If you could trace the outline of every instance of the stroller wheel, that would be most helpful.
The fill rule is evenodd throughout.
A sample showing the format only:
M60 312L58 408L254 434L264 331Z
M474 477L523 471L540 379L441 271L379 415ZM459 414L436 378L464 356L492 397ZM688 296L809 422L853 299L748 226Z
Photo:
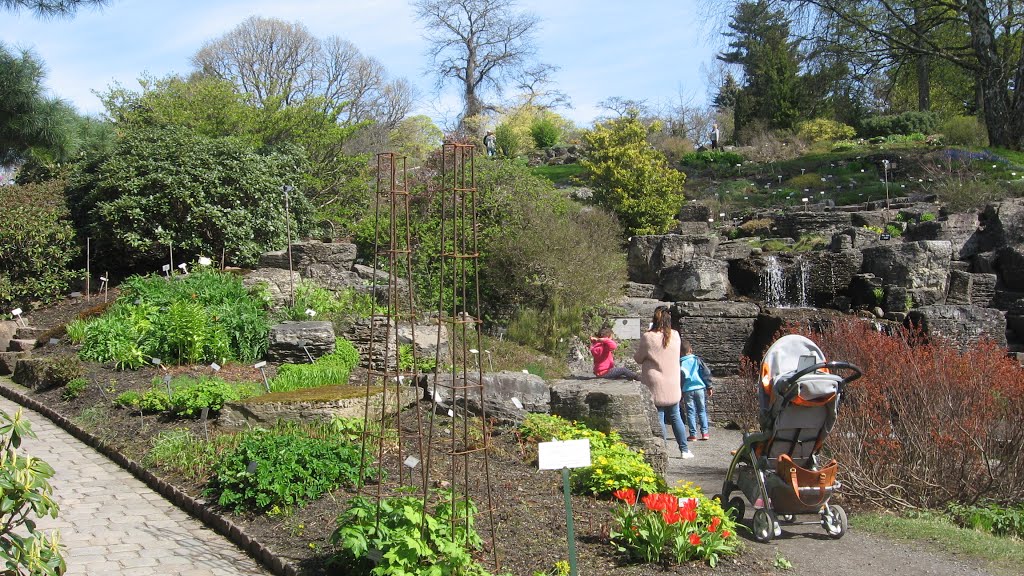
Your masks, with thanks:
M785 522L790 523L794 521L795 521L795 515L791 514L782 514L777 516L780 522Z
M752 523L752 532L755 540L762 543L766 543L770 541L774 535L774 522L770 514L764 509L757 509L754 513Z
M821 523L827 535L834 539L839 539L844 535L848 528L848 519L844 509L838 505L829 505L825 511L823 511Z
M734 520L742 520L745 513L745 504L743 498L736 496L729 500L727 504L724 507L724 511L728 513L729 511L734 510L735 512Z

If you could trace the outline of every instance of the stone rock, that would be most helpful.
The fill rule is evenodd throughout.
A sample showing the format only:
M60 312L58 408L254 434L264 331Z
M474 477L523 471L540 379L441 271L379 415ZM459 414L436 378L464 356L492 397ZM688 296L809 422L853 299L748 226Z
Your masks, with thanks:
M940 219L909 225L903 239L910 241L925 240L949 240L952 246L953 257L957 259L967 259L980 252L991 249L983 233L979 232L979 224L978 213L952 213Z
M912 301L908 304L908 294L907 289L903 287L890 285L885 287L882 308L886 313L900 313L908 311L912 306Z
M48 332L48 328L42 328L30 326L26 326L17 328L13 339L36 341Z
M627 253L627 262L629 279L635 282L651 284L659 284L660 272L666 268L687 262L697 256L710 256L714 253L719 241L717 235L688 235L668 234L652 236L635 236L631 238Z
M888 220L884 211L868 211L854 212L850 214L851 224L856 228L870 227L883 228Z
M361 366L374 370L394 369L397 364L397 357L393 345L388 345L393 336L391 332L392 326L383 318L377 317L372 319L368 318L360 319L345 327L341 336L352 343L359 352Z
M682 222L699 222L706 223L712 216L710 207L706 205L694 203L688 203L682 205L678 214L678 220Z
M520 424L528 413L549 413L551 396L549 387L545 381L536 375L510 371L483 373L483 411L481 409L478 391L471 389L463 391L453 390L451 373L424 376L421 380L427 399L433 397L435 401L443 406L455 406L466 409L470 413L476 415L486 414L487 419L494 419L503 424ZM478 382L476 372L468 374L466 380L456 379L458 386L475 386ZM512 398L517 399L522 408L516 405Z
M748 342L761 309L753 303L730 302L676 302L671 309L673 317L677 319L680 331L692 344L696 353L703 358L715 377L737 373L739 369L740 356L747 353Z
M292 243L292 253L294 269L303 271L310 266L318 264L330 265L337 270L350 270L355 262L357 251L355 244L344 242L335 242L327 243L319 241L307 241Z
M13 352L7 351L5 352L0 352L0 375L6 376L12 374L15 368L17 361L30 357L30 352Z
M982 307L992 307L992 303L994 298L998 278L996 274L987 274L978 273L971 274L970 295L970 304Z
M921 295L922 300L941 301L945 296L947 290L952 247L950 241L917 241L876 246L864 249L864 259L862 271L876 275L883 283L905 287Z
M686 222L680 221L675 224L671 231L677 234L685 236L690 235L707 235L711 230L711 224L705 221L703 222Z
M643 284L632 282L628 282L626 286L626 296L632 298L643 298L660 300L664 295L664 291L658 286L654 284Z
M798 257L795 271L799 272L799 277L792 278L791 283L802 288L804 301L815 306L833 306L836 296L846 295L854 275L860 272L863 264L863 252L851 249L836 252L824 251L814 251L803 254Z
M963 272L956 270L951 270L946 300L946 304L957 305L971 305L971 293L972 275L968 272Z
M307 352L314 360L334 351L336 339L332 323L324 321L285 321L270 328L269 335L269 346L266 356L267 362L282 363L293 363L300 364L309 362ZM299 343L305 342L305 350Z
M799 325L810 328L815 331L826 331L833 323L849 317L837 310L806 308L762 308L761 312L756 319L743 355L759 361L769 346L777 339L780 329L786 325Z
M1013 198L999 203L987 206L979 217L987 233L993 236L993 247L1002 244L1024 244L1024 198Z
M576 200L581 201L588 201L593 199L593 192L591 189L584 187L580 187L578 188L573 188L569 193L569 197Z
M801 212L795 211L785 213L775 218L774 224L777 229L775 235L797 239L805 235L818 235L830 237L837 232L851 227L852 220L850 213L840 212Z
M753 248L749 242L745 240L730 240L720 243L714 252L713 256L718 259L727 261L742 260L750 257L753 252Z
M351 288L358 288L364 285L363 279L353 271L340 269L330 264L318 264L310 265L303 270L303 277L310 280L314 281L317 285L334 292L339 292Z
M995 265L996 269L1000 275L1007 289L1015 291L1024 291L1024 242L1019 244L1001 247L997 252L997 259Z
M625 443L635 449L643 449L645 458L659 474L664 474L667 466L667 456L653 399L648 389L638 381L592 379L551 381L551 413L569 420L578 421L592 428L606 433L612 430L617 430Z
M40 390L47 388L47 373L51 361L45 358L29 358L20 359L16 361L12 377L12 381L33 390Z
M251 272L243 278L243 287L252 288L260 284L265 285L269 293L273 307L278 308L287 306L293 286L298 286L302 276L297 272L289 273L287 269L267 267L261 267Z
M0 352L7 351L10 340L14 337L18 327L17 322L5 320L0 320Z
M398 324L398 339L399 345L414 345L414 349L417 359L427 359L434 360L438 358L438 350L440 350L440 365L446 365L450 363L450 351L448 330L446 325L435 322L429 323L418 323L414 326L407 323Z
M20 339L14 338L9 341L7 350L13 352L28 352L32 350L36 347L37 341L36 339Z
M657 307L667 303L661 299L624 297L617 302L617 305L624 309L623 317L637 317L641 319L641 325L642 331L646 329Z
M318 398L305 399L293 393L273 393L237 402L225 403L217 419L217 425L228 428L238 429L256 426L269 427L280 421L305 422L312 420L329 420L336 417L364 418L367 400L365 386L330 386L310 392ZM394 414L396 405L396 387L391 386L385 399L383 388L372 389L369 400L372 417L379 418L382 405L388 416ZM398 399L397 404L404 408L416 403L423 395L416 386L401 386L397 388ZM333 392L337 392L337 398L329 398Z
M862 249L866 247L878 245L882 242L879 233L873 231L865 228L851 228L844 229L833 234L830 249L833 251L842 251L852 249Z
M1024 292L1016 292L999 289L994 292L991 305L995 308L1014 314L1024 314Z
M913 309L908 314L908 322L920 327L926 335L945 338L962 347L967 347L974 343L981 337L986 337L1006 348L1006 320L1004 312L996 309L973 306L943 305L931 305Z
M668 267L661 270L660 284L667 297L674 300L725 300L730 290L728 263L724 261L702 256L695 256L685 263Z

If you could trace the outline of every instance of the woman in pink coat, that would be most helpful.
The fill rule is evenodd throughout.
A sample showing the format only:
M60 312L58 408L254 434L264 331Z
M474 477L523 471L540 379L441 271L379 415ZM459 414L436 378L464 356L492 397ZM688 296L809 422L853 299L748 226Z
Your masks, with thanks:
M679 403L682 397L679 367L679 357L681 340L677 332L671 328L671 315L667 306L659 306L655 310L650 329L641 336L634 358L642 367L641 380L651 392L659 415L663 438L667 442L666 419L670 423L682 457L686 459L694 457L688 449L686 432L679 409Z

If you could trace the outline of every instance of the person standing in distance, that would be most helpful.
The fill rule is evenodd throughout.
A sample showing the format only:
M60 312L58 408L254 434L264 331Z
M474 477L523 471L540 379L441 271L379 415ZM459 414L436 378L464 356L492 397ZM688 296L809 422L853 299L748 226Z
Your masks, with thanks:
M496 139L495 134L491 131L487 131L483 140L486 150L488 157L494 157L496 154Z
M719 148L720 136L720 131L716 122L711 129L710 136L710 141L711 149L715 150Z

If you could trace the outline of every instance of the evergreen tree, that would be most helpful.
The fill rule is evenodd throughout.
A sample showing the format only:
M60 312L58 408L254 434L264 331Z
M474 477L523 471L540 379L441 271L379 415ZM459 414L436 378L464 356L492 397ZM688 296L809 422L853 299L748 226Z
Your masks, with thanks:
M731 72L727 73L719 90L713 100L714 107L719 111L734 108L740 88L733 74Z
M735 107L735 127L737 132L754 123L762 123L771 128L791 128L798 118L800 57L798 42L790 40L790 22L782 11L773 10L767 0L743 1L737 5L726 35L731 38L729 45L731 51L719 54L718 58L727 63L738 64L742 67L744 78L742 87L737 95Z
M0 165L13 163L29 157L33 151L42 152L55 159L62 160L68 156L73 146L71 135L75 114L73 109L63 101L45 97L42 82L44 76L42 64L26 51L16 55L0 43Z

